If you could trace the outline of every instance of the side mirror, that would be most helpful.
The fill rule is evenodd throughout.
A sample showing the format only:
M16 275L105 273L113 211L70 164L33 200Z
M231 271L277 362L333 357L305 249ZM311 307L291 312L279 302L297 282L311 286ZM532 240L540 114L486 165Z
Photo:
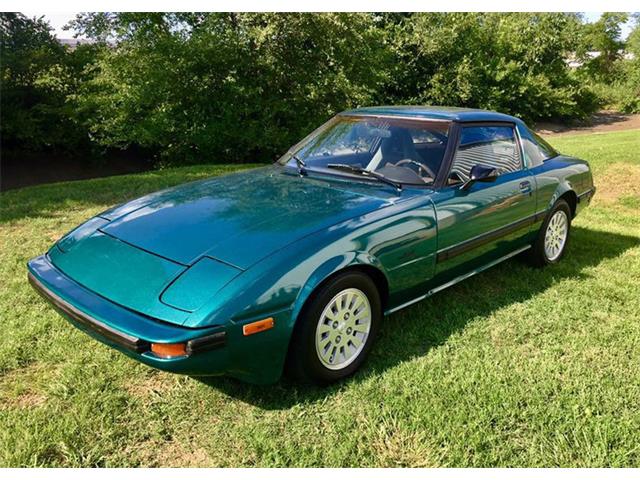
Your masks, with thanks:
M497 169L479 164L475 164L471 169L470 174L470 178L460 186L460 190L466 190L470 188L475 182L492 182L496 180L498 176L498 172Z

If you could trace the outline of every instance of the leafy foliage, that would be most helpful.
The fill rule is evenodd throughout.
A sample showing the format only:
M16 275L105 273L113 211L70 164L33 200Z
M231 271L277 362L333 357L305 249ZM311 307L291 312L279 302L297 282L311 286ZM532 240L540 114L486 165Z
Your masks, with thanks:
M621 25L628 20L628 14L617 12L604 12L596 22L584 26L581 53L584 55L588 51L598 52L600 54L594 58L584 57L586 62L584 67L592 77L605 81L610 80L615 76L617 68L624 46L624 42L620 40L621 32Z
M627 113L640 113L640 18L638 14L631 15L636 23L625 43L621 39L621 25L628 20L628 15L621 13L613 13L605 12L598 21L583 27L582 38L578 52L584 62L583 66L578 70L577 75L580 80L588 84L597 96L600 105ZM598 52L597 56L592 58L587 55L587 51ZM631 58L625 58L624 52L630 54Z
M250 13L101 13L79 14L72 27L97 42L71 50L59 46L42 20L31 20L19 14L3 14L2 119L3 144L37 149L47 147L74 149L81 147L142 148L164 163L269 161L274 159L314 127L341 110L371 104L435 104L486 108L511 113L527 120L583 118L602 104L613 103L631 112L638 108L638 63L626 63L619 58L621 14L607 14L593 25L584 25L577 14L550 13L288 14ZM587 50L600 47L606 53L577 72L572 72L564 60L573 54L585 59ZM638 48L637 34L629 39L629 48Z
M67 98L77 87L82 78L82 72L91 59L91 47L80 48L73 57L51 34L49 25L41 19L30 19L19 13L1 13L0 17L1 49L2 54L1 71L2 86L1 105L1 122L2 144L4 148L16 146L34 149L53 147L73 148L87 139L84 129L75 123L72 106L67 102Z
M637 58L629 61L621 62L620 69L621 73L620 78L609 85L599 85L602 89L602 97L606 100L607 104L620 111L626 113L640 113L640 59Z
M578 16L568 14L522 14L429 13L413 15L410 21L403 22L394 38L394 50L397 56L395 80L388 93L398 101L413 103L440 104L487 108L514 114L529 120L554 117L566 118L583 116L594 108L590 96L569 74L564 57L577 46L574 33L580 25Z
M630 113L640 113L640 12L634 15L635 21L635 25L627 40L627 50L632 54L634 58L626 61L622 61L622 78L616 86L616 91L619 92L616 98L616 104L623 112Z
M181 14L122 14L108 23L118 41L117 46L106 51L99 61L95 78L86 84L76 98L88 121L91 132L101 143L125 147L135 143L155 148L168 160L244 161L259 156L261 160L272 158L337 111L370 102L383 77L385 68L370 59L383 57L379 35L369 15L325 14L320 15L232 14L187 15ZM97 15L98 22L104 23L104 15ZM85 25L92 25L85 17Z

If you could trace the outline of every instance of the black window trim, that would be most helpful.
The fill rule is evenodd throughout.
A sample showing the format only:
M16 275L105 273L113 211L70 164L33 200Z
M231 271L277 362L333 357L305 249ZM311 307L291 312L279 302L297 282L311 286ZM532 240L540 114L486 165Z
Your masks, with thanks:
M518 145L518 149L520 153L521 161L521 165L523 170L527 170L532 167L529 163L524 150L524 145L518 125L514 124L514 130L516 138Z

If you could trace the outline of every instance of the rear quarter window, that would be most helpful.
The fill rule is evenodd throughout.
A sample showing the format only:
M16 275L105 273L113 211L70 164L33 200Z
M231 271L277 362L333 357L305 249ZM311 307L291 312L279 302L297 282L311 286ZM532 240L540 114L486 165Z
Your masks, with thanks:
M522 143L523 151L526 162L529 168L537 166L550 159L558 155L557 151L543 139L538 135L533 132L526 127L518 125L518 129Z

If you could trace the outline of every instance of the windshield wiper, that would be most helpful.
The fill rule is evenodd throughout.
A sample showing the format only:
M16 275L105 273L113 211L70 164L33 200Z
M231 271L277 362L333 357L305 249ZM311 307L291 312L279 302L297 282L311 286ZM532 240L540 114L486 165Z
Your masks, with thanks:
M298 174L301 176L306 176L307 174L306 167L306 163L295 154L290 155L296 162L298 170Z
M328 164L326 167L330 169L334 169L346 171L354 173L358 173L367 176L369 176L389 185L393 186L396 190L401 191L402 189L402 184L394 181L379 173L374 171L363 169L365 168L350 165L346 164Z

